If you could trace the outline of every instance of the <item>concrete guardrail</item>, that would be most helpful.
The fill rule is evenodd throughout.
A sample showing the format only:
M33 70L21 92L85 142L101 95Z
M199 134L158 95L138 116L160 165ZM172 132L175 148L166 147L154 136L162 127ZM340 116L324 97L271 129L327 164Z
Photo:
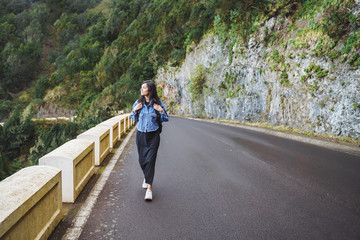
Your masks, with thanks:
M125 129L125 118L121 118L120 121L120 137L124 134L126 130Z
M131 119L129 114L124 114L112 118L85 132L77 136L77 138L66 143L39 159L39 166L28 167L21 170L0 182L0 239L47 239L62 217L62 202L74 202L95 171L94 169L96 165L100 165L104 158L109 154L110 150L134 123Z
M120 123L118 119L111 118L106 121L103 122L97 125L98 126L106 127L109 129L110 133L110 148L112 149L117 142L120 138L119 135L120 137L119 131L120 133Z
M110 119L112 119L117 120L119 123L119 139L121 138L124 133L125 133L127 129L130 129L133 122L131 118L130 119L130 114L123 114L125 115L116 116ZM126 120L127 119L129 120Z
M60 221L62 217L61 175L60 169L47 166L31 166L23 169L12 175L0 182L0 239L47 239L50 234Z
M43 165L52 166L58 168L62 170L62 196L63 202L74 202L91 177L95 172L95 154L94 143L92 140L83 138L84 139L74 139L67 142L46 155L39 159L39 165Z
M128 119L128 128L132 128L131 127L133 123L132 119L131 118L129 114Z
M78 139L81 138L89 139L95 142L95 165L98 166L100 165L102 161L103 161L110 151L110 131L108 127L101 126L97 126L92 128L77 136Z

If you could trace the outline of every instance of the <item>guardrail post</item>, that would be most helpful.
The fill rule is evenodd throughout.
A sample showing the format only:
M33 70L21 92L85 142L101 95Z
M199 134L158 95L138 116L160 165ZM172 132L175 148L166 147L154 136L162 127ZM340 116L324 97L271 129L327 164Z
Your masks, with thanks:
M67 142L46 155L39 159L39 165L44 165L56 167L62 170L62 196L63 202L74 202L91 177L95 172L94 164L95 158L94 143L92 140L83 138L84 139L74 139Z
M96 126L77 136L78 140L80 138L85 138L94 141L95 145L95 152L94 150L95 156L95 165L97 166L101 164L101 163L110 151L110 131L108 127L98 126Z
M60 169L47 166L33 166L24 168L0 182L0 239L47 239L62 218L61 174Z

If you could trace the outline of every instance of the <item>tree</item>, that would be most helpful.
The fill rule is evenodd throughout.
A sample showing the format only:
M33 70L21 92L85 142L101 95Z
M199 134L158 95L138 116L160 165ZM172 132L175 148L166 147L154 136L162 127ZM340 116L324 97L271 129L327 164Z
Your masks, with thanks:
M0 81L1 87L8 92L17 92L23 89L23 87L30 83L33 79L39 66L39 61L40 53L42 49L41 44L34 42L25 42L27 43L22 43L17 49L12 43L8 43L1 54L1 58L0 58L3 63L1 67L1 71L0 75L3 76Z
M32 141L35 133L34 125L31 119L32 114L30 114L26 117L22 117L20 113L20 109L15 109L8 120L6 120L3 127L1 125L0 130L0 178L6 177L12 174L12 173L18 169L11 168L11 164L16 161L22 151L23 146L25 146L27 142Z

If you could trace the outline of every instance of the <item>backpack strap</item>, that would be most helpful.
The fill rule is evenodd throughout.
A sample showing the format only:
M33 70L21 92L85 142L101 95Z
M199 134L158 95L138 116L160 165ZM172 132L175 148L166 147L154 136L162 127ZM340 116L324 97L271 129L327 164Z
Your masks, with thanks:
M155 112L157 115L157 120L159 127L159 133L163 132L162 131L162 128L161 115L159 112L160 111L155 110Z

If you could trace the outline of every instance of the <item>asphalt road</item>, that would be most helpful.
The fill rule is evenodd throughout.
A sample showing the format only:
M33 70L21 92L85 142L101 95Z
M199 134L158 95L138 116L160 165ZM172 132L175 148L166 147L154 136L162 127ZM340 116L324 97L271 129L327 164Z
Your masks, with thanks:
M305 239L360 239L360 157L354 156L311 145L239 128L173 117L164 126L158 156L153 191L153 202L144 201L145 190L141 188L143 177L138 162L134 134L110 176L81 234L80 239Z

